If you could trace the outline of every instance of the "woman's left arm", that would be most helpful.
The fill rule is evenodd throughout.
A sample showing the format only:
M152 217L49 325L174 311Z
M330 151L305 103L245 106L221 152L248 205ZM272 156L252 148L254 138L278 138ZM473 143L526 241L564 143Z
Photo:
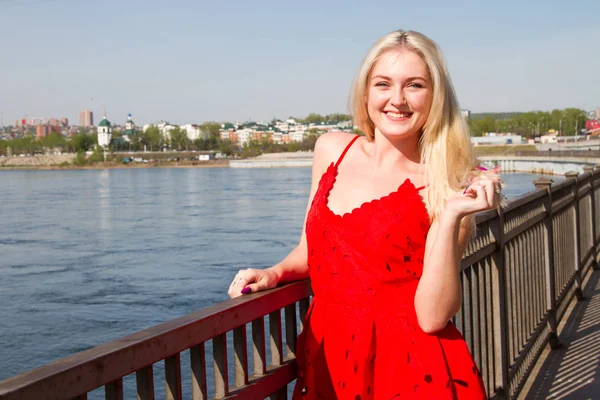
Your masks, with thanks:
M480 177L463 192L458 192L449 198L443 213L431 224L426 243L423 272L415 296L414 304L419 325L425 333L434 333L443 329L451 318L460 310L462 299L462 289L460 279L460 266L462 257L471 235L471 215L477 212L495 208L500 204L500 197L498 192L501 185L499 177Z

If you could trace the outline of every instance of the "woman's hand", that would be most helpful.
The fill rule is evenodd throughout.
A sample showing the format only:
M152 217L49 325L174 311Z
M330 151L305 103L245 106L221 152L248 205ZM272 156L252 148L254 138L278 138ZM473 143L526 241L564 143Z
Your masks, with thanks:
M274 288L276 287L279 281L279 276L272 268L264 269L255 269L249 268L244 270L240 270L233 279L228 291L228 295L233 298L246 294Z
M469 186L464 191L460 191L456 193L449 198L445 209L460 218L478 212L496 208L501 204L502 198L501 192L502 186L502 181L498 175L494 174L482 174L472 180Z

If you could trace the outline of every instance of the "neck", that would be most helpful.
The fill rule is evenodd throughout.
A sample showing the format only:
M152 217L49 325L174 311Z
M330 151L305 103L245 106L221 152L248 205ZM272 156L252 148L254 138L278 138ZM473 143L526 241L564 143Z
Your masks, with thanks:
M408 168L415 168L416 165L420 165L419 136L413 135L407 138L401 138L397 140L391 140L376 129L375 132L375 139L371 144L370 148L368 152L374 163L377 168L392 166L396 168L401 168L405 170Z

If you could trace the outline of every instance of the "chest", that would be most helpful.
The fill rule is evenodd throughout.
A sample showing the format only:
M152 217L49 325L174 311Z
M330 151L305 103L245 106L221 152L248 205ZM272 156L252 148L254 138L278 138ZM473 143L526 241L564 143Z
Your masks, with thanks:
M429 219L425 208L415 187L407 180L394 192L377 199L364 203L350 212L338 215L328 208L326 198L317 195L308 216L306 229L308 249L308 261L312 279L319 277L321 283L331 280L345 285L355 281L368 281L395 282L419 278L422 268L425 246L429 225ZM327 193L328 187L323 187L323 194Z
M343 215L357 209L370 202L377 202L390 196L394 196L401 190L402 186L412 183L415 179L420 181L420 177L412 175L391 174L382 176L377 176L356 170L352 175L333 171L334 176L333 183L326 194L327 201L329 209L335 214L339 215Z

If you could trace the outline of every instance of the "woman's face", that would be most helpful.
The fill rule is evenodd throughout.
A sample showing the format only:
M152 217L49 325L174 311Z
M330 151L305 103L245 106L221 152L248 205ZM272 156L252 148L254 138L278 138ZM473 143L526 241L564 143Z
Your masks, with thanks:
M375 126L375 130L391 139L396 139L412 137L420 134L422 128L428 117L433 95L431 79L425 63L419 55L413 51L402 49L396 49L385 52L373 69L369 78L367 106L369 115Z

